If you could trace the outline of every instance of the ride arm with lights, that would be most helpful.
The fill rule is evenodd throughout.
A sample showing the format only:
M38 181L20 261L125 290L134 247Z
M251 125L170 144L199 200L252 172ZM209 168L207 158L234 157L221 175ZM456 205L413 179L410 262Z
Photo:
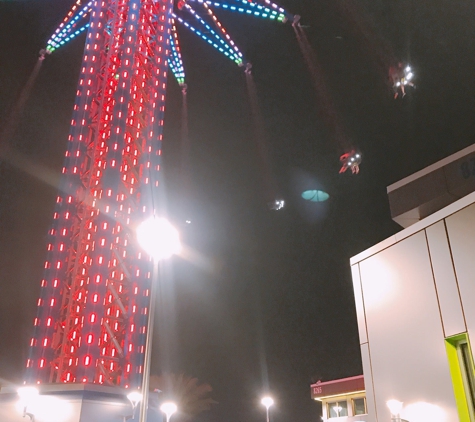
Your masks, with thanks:
M414 75L411 66L407 65L403 66L403 65L400 61L397 66L390 66L389 71L389 82L391 86L394 93L394 98L398 99L400 92L403 99L406 94L406 90L405 87L407 86L415 88L413 81Z
M185 81L185 75L180 46L177 32L175 24L175 21L172 17L172 30L170 36L170 43L171 49L169 59L169 66L177 81L179 85L183 87L186 86Z
M281 8L274 4L275 7L272 9L266 6L252 2L252 3L245 0L227 3L209 0L196 0L200 3L219 8L252 16L259 17L285 23L289 20L293 21L294 17Z
M171 15L175 20L186 27L226 56L240 66L243 62L242 58L242 54L237 48L234 43L230 44L221 36L194 11L190 6L185 3L184 8L195 17L198 22L204 29L197 28L192 25L186 20L174 13Z
M355 150L351 150L340 157L341 167L339 171L340 174L345 173L349 168L353 174L359 174L359 166L362 160L361 154Z
M71 40L86 30L89 26L89 22L84 22L84 20L89 17L89 13L92 6L92 1L90 1L86 4L82 5L81 0L78 0L73 6L66 16L47 42L46 53L52 54L51 53Z

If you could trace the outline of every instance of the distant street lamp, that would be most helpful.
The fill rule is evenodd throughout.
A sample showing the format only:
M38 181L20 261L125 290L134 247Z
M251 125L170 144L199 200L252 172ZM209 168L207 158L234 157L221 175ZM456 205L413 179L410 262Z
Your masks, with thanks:
M338 405L334 406L333 407L333 408L336 414L336 417L340 417L340 413L342 409L342 407Z
M386 401L386 404L390 411L391 415L391 422L402 422L402 420L400 416L400 412L401 412L403 406L403 402L393 399Z
M137 239L139 244L153 259L153 266L152 281L150 287L150 302L148 316L144 364L142 382L142 400L140 410L139 422L146 422L149 392L152 343L154 319L157 297L157 288L159 268L159 261L168 258L181 251L181 245L178 231L173 227L169 221L164 218L156 217L151 217L140 224L137 229Z
M128 400L131 402L132 406L132 415L124 416L124 422L125 422L130 419L134 419L135 417L135 413L138 403L142 401L143 396L140 392L136 391L131 391L127 396Z
M263 398L262 397L261 404L265 406L266 410L266 422L269 422L269 408L274 404L274 400L271 397L267 396Z
M160 410L166 415L166 422L169 422L171 417L177 410L177 406L175 403L171 402L165 402L160 406Z

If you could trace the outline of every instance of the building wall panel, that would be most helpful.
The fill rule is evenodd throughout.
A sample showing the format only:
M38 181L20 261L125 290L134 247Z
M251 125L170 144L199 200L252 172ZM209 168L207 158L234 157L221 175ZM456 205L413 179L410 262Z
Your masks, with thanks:
M455 270L462 300L462 305L468 330L471 335L472 345L475 339L475 308L474 304L475 292L475 203L446 218L446 222L450 245L452 252Z
M428 242L431 262L436 288L437 295L444 331L446 337L465 332L466 328L462 310L461 302L447 236L444 221L440 221L426 229L427 240Z
M366 259L360 263L361 283L364 303L376 408L378 421L390 421L390 415L386 405L386 400L395 399L405 402L405 407L424 402L440 410L443 415L437 422L451 422L457 420L455 403L445 349L443 332L425 233L421 231Z
M365 318L361 285L359 270L359 263L351 266L354 293L357 318L358 330L359 332L360 344L368 342L367 337Z
M366 418L366 422L375 422L378 420L377 417L375 401L374 397L373 378L371 367L371 363L368 343L363 343L365 344L361 344L361 354L364 377L366 396L367 408L368 414Z

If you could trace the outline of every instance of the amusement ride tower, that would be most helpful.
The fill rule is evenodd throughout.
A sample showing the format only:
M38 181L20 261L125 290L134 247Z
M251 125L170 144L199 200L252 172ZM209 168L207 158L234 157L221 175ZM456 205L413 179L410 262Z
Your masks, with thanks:
M189 4L181 1L175 6L172 0L93 0L83 6L79 0L48 42L46 52L50 53L87 29L86 41L60 187L52 226L48 234L47 255L27 367L26 383L93 383L134 388L140 385L143 373L152 266L150 257L140 250L135 240L135 229L142 220L160 213L160 166L162 133L168 70L172 71L180 85L185 88L184 74L175 23L177 21L195 33L239 65L244 65L242 55L212 11L210 6L281 21L293 18L269 0L260 4L245 0L234 0L228 3L196 1L204 12L203 18Z

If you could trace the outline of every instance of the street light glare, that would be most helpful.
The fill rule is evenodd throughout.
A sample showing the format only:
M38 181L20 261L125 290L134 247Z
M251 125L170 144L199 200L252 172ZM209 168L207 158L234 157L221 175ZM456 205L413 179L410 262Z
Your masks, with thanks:
M141 401L143 397L141 393L137 391L131 391L127 396L127 397L134 407Z
M390 411L393 416L395 416L399 415L403 405L403 402L393 399L386 401L386 404Z
M25 416L29 414L32 421L43 422L63 422L68 421L72 413L72 404L65 400L62 400L56 397L45 395L40 396L38 390L33 387L25 387L25 390L20 393L20 399L16 406L17 411Z
M177 410L177 406L175 403L171 402L165 402L161 404L160 409L162 412L166 414L168 420Z
M151 256L156 260L166 259L180 252L182 248L178 232L176 229L167 219L159 217L151 217L140 224L137 229L137 240L141 247Z
M39 394L39 392L37 388L32 386L22 386L24 387L20 387L16 390L21 400L27 404L36 398Z
M267 409L274 404L274 400L271 397L267 396L263 398L262 397L261 404L264 405Z

